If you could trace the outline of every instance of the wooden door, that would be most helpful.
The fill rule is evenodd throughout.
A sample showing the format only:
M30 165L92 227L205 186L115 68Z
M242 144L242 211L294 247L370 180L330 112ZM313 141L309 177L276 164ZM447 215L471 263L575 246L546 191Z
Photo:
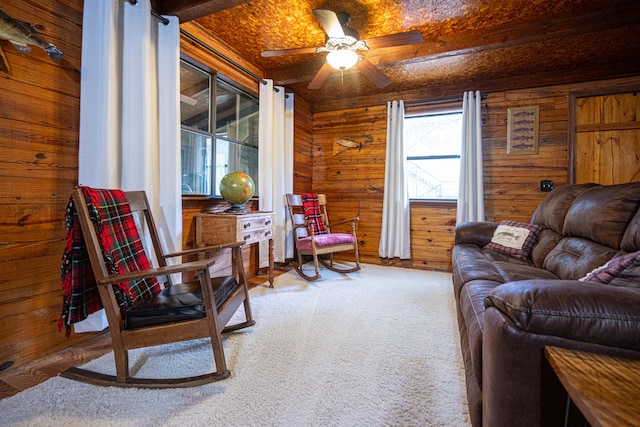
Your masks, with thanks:
M635 92L595 96L588 96L576 98L575 107L575 143L574 152L575 182L580 183L594 182L606 185L640 181L640 97Z

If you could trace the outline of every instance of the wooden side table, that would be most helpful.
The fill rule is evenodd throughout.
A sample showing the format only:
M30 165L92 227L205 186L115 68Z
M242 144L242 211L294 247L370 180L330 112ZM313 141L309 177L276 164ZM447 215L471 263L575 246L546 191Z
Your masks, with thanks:
M269 244L269 261L268 274L270 287L273 287L274 276L273 271L274 262L273 247L274 223L274 212L252 212L237 214L220 212L222 213L214 213L198 214L194 216L195 220L195 242L197 247L220 244L238 241L243 241L247 244L257 243L268 240Z
M640 425L640 409L638 405L640 398L640 360L630 360L554 347L545 347L546 357L571 398L590 424L595 427L613 426L618 427Z

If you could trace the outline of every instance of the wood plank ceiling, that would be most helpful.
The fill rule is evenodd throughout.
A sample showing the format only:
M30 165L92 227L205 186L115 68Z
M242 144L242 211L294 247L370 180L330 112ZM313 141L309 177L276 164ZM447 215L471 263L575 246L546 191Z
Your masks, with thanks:
M224 1L198 0L157 0L155 5L157 12L178 15L182 22L193 20L230 45L243 57L264 69L267 76L315 105L326 104L351 106L393 96L408 100L440 98L459 95L466 90L490 91L627 76L640 74L640 0L356 0L228 0ZM348 12L352 18L349 26L359 31L361 40L416 29L423 35L424 43L417 45L373 49L362 54L393 81L382 90L373 84L356 69L332 72L320 89L312 90L306 87L324 63L326 52L267 58L261 57L260 52L266 50L324 46L326 35L311 11L316 7Z

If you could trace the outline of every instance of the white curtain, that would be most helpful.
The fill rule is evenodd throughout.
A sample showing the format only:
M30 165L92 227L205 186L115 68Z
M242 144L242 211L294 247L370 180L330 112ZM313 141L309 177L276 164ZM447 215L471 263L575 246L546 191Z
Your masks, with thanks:
M274 262L283 262L288 258L293 258L293 241L292 226L287 217L285 194L293 192L293 139L294 117L294 99L293 94L285 94L284 87L275 87L276 91L271 80L266 80L266 84L260 84L259 103L259 149L258 170L259 210L264 211L273 211L275 215L274 256ZM262 242L260 250L260 267L268 266L268 253L267 242Z
M481 95L479 91L474 92L470 91L463 94L463 110L462 119L463 123L459 189L457 208L457 224L468 221L485 221L483 173L482 133L481 122Z
M404 152L403 130L404 124L404 101L387 102L388 117L387 124L386 154L382 227L379 249L379 256L383 258L394 258L411 259L410 244L410 210L407 181L405 173L406 159Z
M164 248L168 252L179 251L182 246L182 213L180 183L179 68L179 23L177 17L165 17L170 21L167 26L153 17L149 0L139 0L136 6L121 0L85 1L83 15L79 155L79 184L93 187L129 190L145 190L149 199Z

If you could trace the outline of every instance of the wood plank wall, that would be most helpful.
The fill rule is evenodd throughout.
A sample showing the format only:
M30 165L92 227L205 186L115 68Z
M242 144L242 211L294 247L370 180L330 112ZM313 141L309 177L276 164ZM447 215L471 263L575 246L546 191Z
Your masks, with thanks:
M314 161L313 166L313 192L326 194L330 218L334 222L356 216L360 218L357 229L361 260L368 263L380 264L389 260L382 260L378 254L382 216L386 147L387 110L386 105L314 113L313 120ZM437 203L411 202L411 242L412 261L391 260L395 264L409 267L442 270L450 270L450 255L455 225L456 205L452 203ZM361 148L348 149L336 144L336 138L347 137L361 142L371 138L372 143Z
M309 103L304 99L300 97L294 97L294 186L293 190L296 194L312 191L313 171L313 119Z
M93 334L74 335L67 340L57 327L62 299L59 270L65 235L63 221L67 200L77 181L77 171L82 13L83 0L14 0L1 5L5 11L19 19L42 25L42 35L65 52L65 59L56 65L38 48L28 54L21 54L5 42L0 42L12 67L11 75L0 74L0 295L0 369L19 366L90 338ZM640 77L619 80L489 93L483 107L486 175L487 218L495 220L507 218L527 220L544 195L537 189L541 178L553 179L557 185L566 181L567 97L569 92L640 81ZM304 99L296 98L294 191L327 192L331 214L334 219L358 215L362 218L359 229L364 261L381 262L377 255L383 191L386 114L384 105L315 113ZM448 270L455 215L455 206L412 203L413 267ZM514 159L506 156L506 108L540 104L541 130L540 155ZM193 215L204 209L215 208L217 201L192 199L184 203L184 247L193 245ZM374 143L362 149L333 156L333 138L353 135L372 134ZM214 57L183 41L182 50L215 69L224 70ZM253 81L225 67L230 77L251 85ZM240 61L228 47L225 52Z
M537 206L547 193L540 192L540 181L544 179L552 180L556 186L567 184L569 167L567 158L568 124L568 99L570 93L631 84L640 80L639 76L623 79L551 86L519 90L487 93L482 105L483 139L483 155L485 171L485 202L487 221L499 221L505 219L528 221ZM382 263L378 255L384 182L384 166L386 131L386 105L318 112L313 114L313 191L327 194L329 214L335 220L358 215L361 219L358 228L362 259L367 262ZM411 202L412 261L408 262L393 262L399 265L438 270L451 270L450 255L455 227L456 205L452 203ZM535 155L507 155L507 109L534 105L540 106L539 154ZM355 137L370 134L373 138L372 145L334 155L333 148L337 137Z
M41 37L57 46L65 55L60 63L53 62L42 49L35 47L31 53L20 53L8 42L0 41L11 68L10 73L0 73L0 225L0 366L18 365L84 340L80 335L67 339L57 328L62 305L59 268L65 245L64 215L68 199L77 182L79 114L82 0L13 0L2 4L3 10L15 18L42 26Z

